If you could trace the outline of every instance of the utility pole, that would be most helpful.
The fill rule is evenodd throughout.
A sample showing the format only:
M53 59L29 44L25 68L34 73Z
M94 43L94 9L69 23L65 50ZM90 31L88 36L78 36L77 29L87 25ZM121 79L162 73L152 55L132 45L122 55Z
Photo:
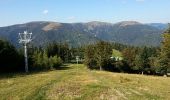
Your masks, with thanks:
M27 74L28 70L28 63L27 50L27 45L30 41L31 42L32 39L31 38L32 33L28 33L27 31L24 31L24 33L19 33L19 38L20 36L19 43L22 43L24 46L24 50L25 64L25 71Z
M78 66L79 60L79 56L76 56L76 61Z
M78 65L80 57L81 57L80 54L80 52L81 44L79 40L80 40L80 34L78 34L78 41L77 54L76 59L77 65Z

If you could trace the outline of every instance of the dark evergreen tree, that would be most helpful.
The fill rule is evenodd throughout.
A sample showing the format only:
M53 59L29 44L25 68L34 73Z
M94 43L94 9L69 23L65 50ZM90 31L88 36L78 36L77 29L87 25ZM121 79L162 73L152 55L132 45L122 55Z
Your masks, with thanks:
M97 65L95 57L95 52L96 50L95 45L89 45L85 48L84 57L85 57L84 60L84 64L87 65L88 68L93 69L97 69Z
M160 55L158 59L159 72L165 75L166 75L168 71L170 68L170 28L166 31L165 32L163 35L163 41L162 42Z
M112 54L112 50L111 45L107 42L101 41L97 43L96 46L95 56L97 65L100 69L101 70L103 70L104 67L108 67L106 66L109 65L110 58Z
M66 43L57 43L53 42L53 43L47 45L46 49L48 57L57 55L58 56L65 62L69 62L71 59L71 51L68 44Z
M14 71L18 71L22 69L22 61L23 55L19 54L18 52L13 45L11 45L8 41L2 40L0 40L0 71L7 72Z
M128 72L136 72L136 69L134 68L135 66L135 59L137 52L138 51L134 48L130 47L126 48L122 51L122 52L124 64L124 66L128 68L129 69Z
M151 50L152 51L151 49L147 47L143 47L140 51L138 55L136 56L135 63L136 66L134 67L138 70L139 70L140 73L141 71L142 75L145 71L147 74L150 69L149 58L150 57L152 56Z

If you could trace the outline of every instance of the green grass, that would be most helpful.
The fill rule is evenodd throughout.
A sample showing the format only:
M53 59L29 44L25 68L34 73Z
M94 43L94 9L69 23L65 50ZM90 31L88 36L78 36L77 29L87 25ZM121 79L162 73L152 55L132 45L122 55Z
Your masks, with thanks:
M52 71L37 73L32 73L27 75L23 74L15 74L14 76L10 75L6 76L0 76L0 100L18 100L22 99L29 100L33 100L48 99L55 100L53 99L60 100L170 100L170 78L164 77L148 76L131 74L115 73L108 72L102 71L91 71L87 69L84 65L80 64L78 66L75 64L71 64L64 68L64 69Z

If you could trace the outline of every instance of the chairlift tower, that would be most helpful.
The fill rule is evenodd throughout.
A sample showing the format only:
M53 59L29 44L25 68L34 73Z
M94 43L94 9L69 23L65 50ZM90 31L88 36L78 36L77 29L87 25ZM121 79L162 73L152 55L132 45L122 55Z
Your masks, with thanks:
M77 65L78 65L80 58L80 50L78 50L77 53L78 53L76 57L76 59ZM81 44L79 40L80 40L80 38L81 34L78 34L78 48L82 47L81 46Z
M77 66L79 63L79 58L80 60L79 56L76 56L76 58Z
M24 48L24 52L25 62L25 71L27 74L28 70L28 62L27 49L27 44L31 42L32 39L31 38L32 33L28 33L27 31L22 32L24 33L19 33L19 38L20 36L19 43L23 44Z

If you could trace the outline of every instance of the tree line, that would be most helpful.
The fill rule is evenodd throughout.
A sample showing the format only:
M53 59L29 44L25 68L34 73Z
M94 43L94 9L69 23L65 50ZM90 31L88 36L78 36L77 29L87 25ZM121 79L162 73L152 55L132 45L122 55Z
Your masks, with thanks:
M99 42L95 44L89 45L86 47L84 55L84 62L90 69L107 70L107 71L131 73L143 74L160 75L167 75L168 72L170 72L170 29L169 29L163 34L162 35L163 39L162 43L160 47L146 47L148 46L138 47L125 45L114 43L114 44L102 41ZM122 54L123 59L121 60L111 59L112 53L112 49L114 49L119 50Z
M162 34L163 39L160 47L149 47L145 46L141 47L126 45L121 44L117 43L111 43L103 41L100 41L96 43L84 46L78 47L70 47L69 44L65 43L58 43L56 42L50 43L42 47L35 47L31 45L28 46L28 54L29 68L31 71L38 70L47 70L56 69L60 67L63 63L74 63L77 55L78 56L82 59L82 61L89 69L104 70L115 72L136 73L140 74L165 75L170 71L170 28ZM16 49L12 44L5 40L1 39L0 40L0 71L4 72L17 71L23 71L24 69L24 59L23 50L22 48ZM112 55L112 50L114 49L120 51L123 59L119 60L115 59Z
M70 48L69 48L67 44L55 43L51 43L43 47L35 47L31 45L28 45L28 60L29 70L32 71L48 70L55 69L59 68L63 63L68 62L71 58ZM11 43L6 40L0 39L0 71L3 72L9 72L24 71L24 52L22 47L18 49L15 48Z

